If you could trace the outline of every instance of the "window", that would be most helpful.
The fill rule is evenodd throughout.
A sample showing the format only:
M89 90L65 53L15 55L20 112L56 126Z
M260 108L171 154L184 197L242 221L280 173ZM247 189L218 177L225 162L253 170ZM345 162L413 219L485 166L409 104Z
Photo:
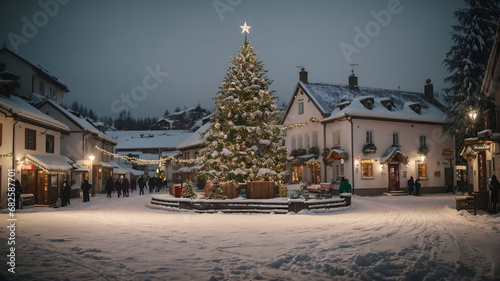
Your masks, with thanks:
M427 147L426 142L426 136L420 136L420 147Z
M302 136L300 135L298 136L297 137L297 143L298 147L296 148L303 148Z
M3 125L4 124L0 123L0 146L2 145L3 135Z
M43 81L40 81L39 84L40 94L43 95L44 95L44 85Z
M344 164L334 164L334 180L340 182L342 178L343 176L344 178Z
M291 138L291 147L292 145L291 149L294 150L297 148L296 142L296 138L297 137L293 136Z
M312 146L314 147L318 147L318 132L313 132L312 135Z
M303 148L309 149L311 147L310 144L310 138L309 134L306 134L305 137L305 147Z
M373 167L372 160L361 160L361 166L362 174L362 178L372 178L373 176Z
M399 145L399 137L398 133L394 133L393 136L393 145Z
M0 72L2 72L6 70L6 64L4 63L0 63Z
M292 168L292 182L297 183L302 181L303 169L303 165L299 164L297 165L293 165Z
M367 144L372 143L373 143L373 132L371 131L366 131L366 142Z
M340 131L336 131L334 132L333 133L333 146L336 147L341 145L341 140Z
M371 101L367 101L366 104L366 108L370 110L374 109L373 108L373 103Z
M299 102L298 105L298 113L299 115L304 113L304 104L303 102Z
M418 178L423 179L427 178L427 174L426 163L420 162L419 164L418 162L417 169L418 169L417 172Z
M31 129L26 128L25 131L25 149L36 150L36 131Z
M52 135L47 134L46 137L46 152L49 153L54 153L54 147L55 137Z

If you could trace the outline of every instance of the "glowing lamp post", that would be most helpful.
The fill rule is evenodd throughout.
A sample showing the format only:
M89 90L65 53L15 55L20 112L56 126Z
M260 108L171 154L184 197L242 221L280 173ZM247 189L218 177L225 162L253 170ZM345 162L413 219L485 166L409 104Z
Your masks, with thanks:
M93 174L93 162L95 158L95 156L93 155L89 155L90 165L89 177L91 186L92 186L92 196L94 196L94 189L95 191L94 187L93 178L92 172Z

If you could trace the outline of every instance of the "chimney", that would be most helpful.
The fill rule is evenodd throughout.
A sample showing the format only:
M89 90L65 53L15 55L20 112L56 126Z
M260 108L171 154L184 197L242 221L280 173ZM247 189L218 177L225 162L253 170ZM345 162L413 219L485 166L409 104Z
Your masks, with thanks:
M358 85L358 77L353 74L355 73L352 73L349 77L349 87L353 88L356 87L357 89Z
M426 99L426 100L431 101L435 100L434 99L433 92L433 84L431 84L431 80L429 79L426 80L426 85L424 87L424 95Z
M304 83L308 83L308 72L302 67L300 72L299 75L299 81Z

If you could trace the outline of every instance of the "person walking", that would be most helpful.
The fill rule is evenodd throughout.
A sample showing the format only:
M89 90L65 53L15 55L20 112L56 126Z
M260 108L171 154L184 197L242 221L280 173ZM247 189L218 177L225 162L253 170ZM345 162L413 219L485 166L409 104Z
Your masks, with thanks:
M145 181L142 175L138 181L139 188L140 192L139 190L139 195L144 195L144 190L146 183L145 185Z
M107 198L111 198L112 197L111 194L114 188L114 186L112 178L110 178L112 177L108 178L107 183L106 181L105 189L107 193Z
M117 192L118 195L118 199L120 197L122 193L121 194L122 188L121 183L119 178L118 177L115 183L115 188Z
M61 192L61 207L66 207L64 206L70 205L70 201L71 191L69 184L67 181L64 181L62 185Z
M83 202L89 202L90 200L89 191L91 187L91 186L86 178L81 186L81 188L83 192Z
M413 177L411 176L409 180L407 182L409 195L413 195L414 193L414 189L415 183Z
M130 185L130 189L132 193L136 190L137 184L135 177L136 176L132 177L131 178Z
M125 176L122 182L122 185L123 197L129 197L129 192L130 184L127 178Z
M420 189L421 185L420 183L420 179L417 179L414 184L415 188L415 192L414 195L416 196L420 196Z
M147 186L148 184L149 186L149 192L150 194L153 193L154 189L155 189L155 185L154 178L148 178Z
M493 213L497 213L497 208L496 204L499 203L499 194L500 184L495 175L494 174L491 178L490 189L491 195L492 211Z

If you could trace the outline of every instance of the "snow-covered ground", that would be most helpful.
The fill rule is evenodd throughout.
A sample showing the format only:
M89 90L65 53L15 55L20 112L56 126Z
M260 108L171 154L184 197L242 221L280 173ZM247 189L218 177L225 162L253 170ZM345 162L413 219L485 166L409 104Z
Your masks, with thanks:
M202 214L169 212L148 207L152 195L139 196L137 192L126 198L108 198L104 195L94 196L88 204L74 198L68 208L33 208L18 211L15 233L16 274L9 273L7 238L9 234L6 210L2 211L3 225L0 231L1 254L3 258L0 279L15 280L325 280L500 280L500 217L482 212L476 216L465 211L456 212L454 194L392 197L388 196L366 197L354 196L351 207L333 212L318 214L307 212L285 214Z

